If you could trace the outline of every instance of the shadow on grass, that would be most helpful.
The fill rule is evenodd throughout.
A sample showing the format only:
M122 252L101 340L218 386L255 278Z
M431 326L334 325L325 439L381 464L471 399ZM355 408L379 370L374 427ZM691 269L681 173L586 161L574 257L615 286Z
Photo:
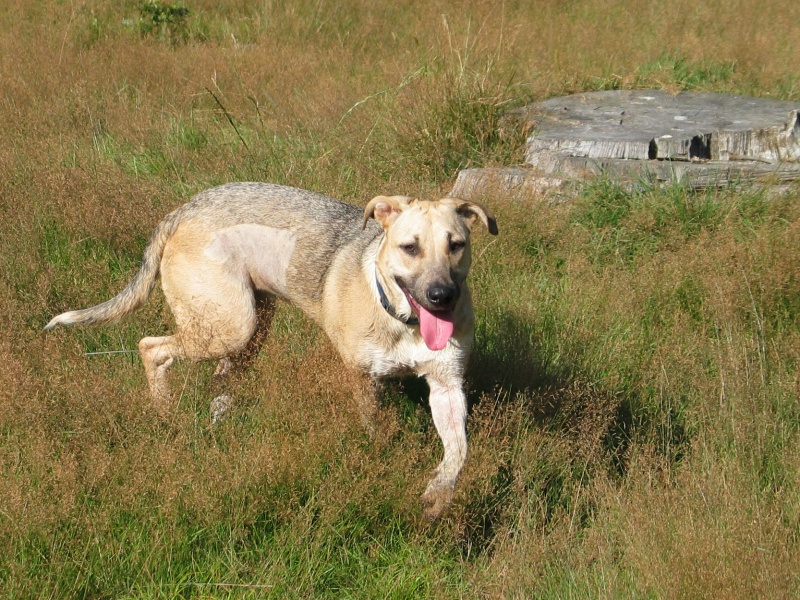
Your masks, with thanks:
M462 559L471 561L492 552L497 540L514 528L524 505L532 503L541 527L549 527L566 513L579 525L589 521L594 508L593 501L580 491L593 476L625 477L634 418L632 408L643 401L635 392L608 389L586 368L581 341L567 339L563 324L555 317L522 318L510 311L492 314L492 320L479 324L478 336L467 374L468 401L470 406L470 438L488 453L489 462L478 467L478 478L465 485L463 498L455 506L446 529ZM435 436L428 402L429 388L423 378L408 377L390 380L384 388L383 402L396 413L402 430ZM530 434L540 441L539 446L522 443ZM431 450L438 453L440 448L432 446Z
M468 370L469 394L468 399L471 408L488 398L494 398L496 402L516 402L519 395L525 398L526 413L539 425L550 430L574 431L577 422L602 406L604 411L614 411L613 418L603 418L610 428L609 435L619 441L612 443L616 450L626 436L620 434L632 425L631 399L629 395L607 390L591 382L592 374L582 372L578 342L567 344L554 342L559 338L558 324L547 319L541 322L520 318L510 312L505 312L496 318L489 331L485 331L476 344Z
M488 443L505 457L470 486L463 501L453 514L455 543L463 559L473 560L492 551L497 537L512 528L522 505L535 497L543 527L565 512L572 513L577 524L583 522L593 511L592 504L577 492L585 483L585 478L601 472L620 477L625 475L633 417L630 404L638 401L627 394L607 390L591 381L592 375L582 371L580 342L563 341L564 335L556 318L524 319L509 311L493 315L491 322L479 323L476 342L467 374L467 393L471 416L470 435L475 443ZM429 416L428 387L423 378L409 377L389 383L385 400L395 408L406 430L428 430L433 427ZM527 452L517 447L528 431L540 432L543 446L525 459L516 452Z
M474 348L467 374L470 386L470 404L474 404L484 395L492 395L499 389L507 390L509 398L517 392L529 390L536 392L562 386L571 379L574 365L565 363L557 364L552 354L542 341L551 334L533 321L521 319L509 312L503 312L491 325L491 330L480 332Z
M518 394L524 396L524 411L536 425L552 431L573 432L583 427L579 424L590 418L606 427L604 444L614 460L615 468L621 476L625 471L624 457L629 444L629 432L633 424L632 399L624 395L606 391L589 382L576 361L555 350L547 341L556 335L550 326L519 318L511 312L505 312L495 319L490 332L485 331L476 342L467 372L467 399L471 413L476 405L489 399L496 403L517 405ZM424 378L406 377L398 380L391 388L389 401L401 410L401 415L409 413L403 404L421 407L429 414L428 398L429 390ZM598 411L604 414L598 418Z
M515 508L528 497L538 497L543 527L560 513L572 511L578 523L588 518L592 511L591 503L580 501L575 492L589 473L602 471L621 478L626 473L633 418L630 395L604 389L591 381L592 375L583 371L579 343L558 343L563 336L556 321L544 317L541 321L520 318L510 311L496 316L479 335L468 372L470 410L479 429L486 413L505 412L514 431L502 432L507 438L506 444L514 445L525 429L533 428L552 433L559 442L542 450L542 455L530 456L531 462L523 468L512 463L513 449L480 489L475 489L465 505L460 545L466 555L474 557L490 552L497 535L508 528L518 512ZM569 453L562 455L558 445L566 439ZM550 437L546 432L541 443L548 447Z
M470 409L487 396L499 396L498 390L504 390L504 397L512 398L515 393L529 391L540 393L562 387L572 379L572 365L567 368L555 366L549 351L538 342L541 332L533 322L520 319L510 313L504 313L492 326L493 333L481 336L476 341L467 371L467 398ZM429 387L423 378L411 376L397 379L398 390L410 401L423 406L429 413L428 401ZM547 409L542 418L554 411ZM542 411L540 406L534 412Z

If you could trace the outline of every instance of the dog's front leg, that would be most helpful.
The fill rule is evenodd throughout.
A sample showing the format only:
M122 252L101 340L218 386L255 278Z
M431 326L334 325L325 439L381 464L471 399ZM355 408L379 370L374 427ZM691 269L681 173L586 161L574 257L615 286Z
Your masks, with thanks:
M463 390L463 382L459 380L443 382L429 376L427 380L430 388L430 396L429 401L433 420L444 447L444 457L437 469L435 477L429 483L421 499L425 517L430 520L438 518L452 499L456 481L467 457L466 419L467 413L466 399Z

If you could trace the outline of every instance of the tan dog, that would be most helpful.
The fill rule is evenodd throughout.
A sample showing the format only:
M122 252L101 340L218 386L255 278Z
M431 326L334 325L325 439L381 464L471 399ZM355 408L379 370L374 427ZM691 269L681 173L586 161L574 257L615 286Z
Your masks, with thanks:
M375 409L375 382L387 376L410 373L425 377L430 387L429 401L434 422L444 446L444 457L422 498L427 518L437 518L449 502L467 454L466 415L463 376L472 345L474 320L469 291L465 282L470 265L470 228L480 219L492 234L498 234L494 217L484 206L450 197L433 203L400 196L374 198L364 210L312 192L269 184L235 183L204 191L161 221L145 250L140 269L122 293L100 305L55 316L45 327L112 322L132 312L146 301L160 272L165 297L175 316L178 331L172 336L142 338L139 347L153 400L162 413L170 410L167 370L174 359L220 359L217 374L225 374L260 336L256 334L268 324L258 307L272 304L276 296L294 303L322 326L354 376L355 392L365 420L369 421ZM230 404L229 396L220 396L212 402L212 415L217 418Z

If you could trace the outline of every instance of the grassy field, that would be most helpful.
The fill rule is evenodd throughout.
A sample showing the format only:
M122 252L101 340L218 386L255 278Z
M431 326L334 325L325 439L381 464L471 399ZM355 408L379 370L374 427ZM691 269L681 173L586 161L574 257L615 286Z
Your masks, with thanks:
M108 299L131 278L153 227L165 214L204 187L235 180L271 181L312 189L362 205L375 194L443 195L461 167L521 162L522 135L501 125L503 112L526 102L583 90L643 87L731 92L800 101L800 5L795 0L455 2L376 3L363 0L186 0L181 5L151 0L8 0L0 6L0 458L0 595L9 598L792 598L800 583L800 188L779 196L750 191L645 190L631 194L603 181L589 185L570 203L552 204L541 198L484 197L497 215L501 236L476 235L472 279L478 321L477 342L469 375L471 453L451 510L433 526L421 520L418 499L441 451L419 381L396 381L387 387L387 436L375 443L363 432L339 375L341 363L322 333L295 308L279 305L271 338L250 371L234 383L241 403L223 427L209 427L212 364L182 364L172 372L180 403L169 424L152 418L140 361L133 351L139 338L170 329L171 318L158 292L137 316L117 326L40 332L53 314Z

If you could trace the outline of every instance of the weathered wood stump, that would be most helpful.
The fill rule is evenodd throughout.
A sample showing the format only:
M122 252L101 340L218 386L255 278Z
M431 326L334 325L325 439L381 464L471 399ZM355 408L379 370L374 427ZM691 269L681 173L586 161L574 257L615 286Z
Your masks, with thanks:
M800 103L720 94L682 92L677 94L654 90L593 92L552 99L525 107L515 113L518 125L532 131L526 143L525 166L505 169L470 169L460 173L452 194L461 197L473 196L485 188L540 190L603 175L628 186L647 181L655 183L678 183L692 187L727 186L746 183L777 184L800 179Z

